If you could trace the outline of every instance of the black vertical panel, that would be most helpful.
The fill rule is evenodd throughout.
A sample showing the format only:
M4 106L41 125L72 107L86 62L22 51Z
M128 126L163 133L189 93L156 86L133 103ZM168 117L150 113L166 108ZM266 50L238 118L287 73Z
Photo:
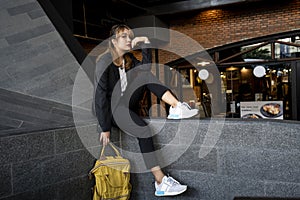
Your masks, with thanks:
M50 0L50 1L53 5L64 21L71 31L73 32L73 22L72 5L72 0Z
M292 75L291 79L292 85L292 112L292 119L295 120L300 120L300 90L299 92L300 86L300 61L295 61L294 63L293 61L291 67L292 71Z
M86 53L83 48L74 36L72 32L58 12L51 2L46 0L38 0L38 1L44 10L54 26L63 39L65 43L74 56L80 65L81 64L82 64L84 60L86 64L82 67L91 81L92 82L93 82L94 74L94 67L95 67L93 62L86 59L87 54ZM86 63L89 62L88 64Z
M300 118L300 90L299 92L300 86L300 61L297 61L295 65L296 65L297 73L296 86L295 90L296 88L296 103L297 101L296 105L297 103L297 118L296 118L299 122Z
M156 72L156 76L159 80L160 73L159 66L158 62L159 64L158 49L155 49L155 58ZM160 116L161 116L160 109L161 108L157 107L157 115ZM157 96L156 100L157 104L160 104L160 100Z

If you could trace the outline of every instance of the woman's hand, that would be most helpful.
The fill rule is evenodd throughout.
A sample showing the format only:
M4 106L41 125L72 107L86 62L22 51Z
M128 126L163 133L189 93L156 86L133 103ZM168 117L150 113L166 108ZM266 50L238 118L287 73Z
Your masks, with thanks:
M108 131L106 132L101 132L100 135L100 142L102 142L105 147L110 141L109 137L110 139L110 132Z
M133 49L137 44L141 42L146 43L150 43L149 39L147 38L149 37L136 37L131 41L131 45Z

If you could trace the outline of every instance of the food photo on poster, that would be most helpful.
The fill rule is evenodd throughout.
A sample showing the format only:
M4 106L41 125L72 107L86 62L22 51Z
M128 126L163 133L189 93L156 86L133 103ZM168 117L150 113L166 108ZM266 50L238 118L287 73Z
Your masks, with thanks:
M283 119L283 102L281 101L255 101L251 102L240 102L241 109L240 110L241 118L250 118L257 119L262 118L279 119Z

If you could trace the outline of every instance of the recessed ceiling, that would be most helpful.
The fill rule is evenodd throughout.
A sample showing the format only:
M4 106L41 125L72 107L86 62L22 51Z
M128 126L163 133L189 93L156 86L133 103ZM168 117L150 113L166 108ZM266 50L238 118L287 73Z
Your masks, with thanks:
M102 39L106 38L110 28L113 24L125 22L131 18L142 16L153 15L159 17L167 16L169 17L175 14L190 12L196 10L220 6L237 4L261 1L264 0L72 0L73 14L73 22L74 34L91 38Z

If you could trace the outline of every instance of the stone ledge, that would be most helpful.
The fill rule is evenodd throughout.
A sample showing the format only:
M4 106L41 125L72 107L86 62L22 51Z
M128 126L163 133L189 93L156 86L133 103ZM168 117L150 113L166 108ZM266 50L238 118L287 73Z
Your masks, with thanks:
M159 150L168 145L172 145L176 149L186 151L174 161L165 164L163 170L189 186L188 191L174 199L232 200L236 197L270 197L274 196L283 198L294 197L300 198L300 156L299 123L288 122L289 126L280 121L225 120L220 135L214 135L206 137L210 122L216 125L223 120L203 120L199 121L193 120L181 120L175 121L158 119L154 119L150 122L153 129L160 130L154 137L155 145ZM101 147L98 142L99 138L95 124L78 127L73 127L50 131L40 132L0 138L1 166L0 179L4 181L0 191L0 199L9 199L39 197L41 191L49 194L52 189L61 187L68 188L66 193L81 189L83 197L90 198L90 188L93 183L92 181L84 180L99 154ZM133 186L132 199L136 200L143 199L159 199L154 196L153 176L148 172L138 173L133 172L131 179ZM140 152L136 139L113 128L112 141L124 151ZM204 145L205 137L214 141L216 145ZM170 155L163 152L158 158L164 162ZM208 152L206 156L199 158L199 152L201 148ZM62 191L54 195L56 199L63 199L64 195ZM132 166L139 165L141 161L131 160ZM184 136L194 136L189 142ZM191 127L199 127L195 130L191 130ZM178 135L178 140L171 141Z

